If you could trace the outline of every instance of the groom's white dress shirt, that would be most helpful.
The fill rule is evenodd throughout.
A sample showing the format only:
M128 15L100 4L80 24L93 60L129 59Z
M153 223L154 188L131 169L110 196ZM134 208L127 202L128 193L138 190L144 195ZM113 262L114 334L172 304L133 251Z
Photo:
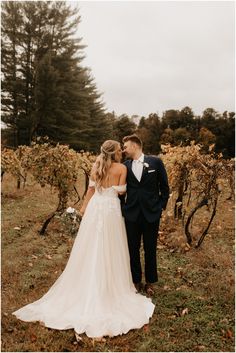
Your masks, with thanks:
M141 179L142 174L143 170L144 156L143 152L140 157L138 158L140 159L134 160L133 159L132 166L132 170L134 174L138 181L142 180Z

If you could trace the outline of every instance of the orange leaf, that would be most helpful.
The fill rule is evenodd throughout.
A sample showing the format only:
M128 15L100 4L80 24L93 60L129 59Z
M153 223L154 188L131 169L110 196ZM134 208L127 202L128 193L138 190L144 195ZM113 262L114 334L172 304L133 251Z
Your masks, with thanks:
M228 329L225 334L226 338L231 339L233 338L233 334L231 330L229 329Z
M149 324L147 324L143 326L143 330L144 332L148 332L149 330Z
M31 342L35 342L37 340L37 336L35 334L31 334L30 338L31 340Z

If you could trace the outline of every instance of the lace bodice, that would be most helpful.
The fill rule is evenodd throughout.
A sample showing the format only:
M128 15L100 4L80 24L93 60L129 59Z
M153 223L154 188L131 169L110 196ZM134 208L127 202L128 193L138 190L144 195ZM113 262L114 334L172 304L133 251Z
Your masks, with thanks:
M105 218L110 217L112 213L113 214L115 214L118 218L121 214L121 210L120 199L118 198L119 192L125 192L126 190L126 184L124 185L116 185L105 188L104 187L98 188L97 187L95 182L91 180L89 180L89 186L91 187L95 187L95 192L88 205L89 207L97 209L97 211L104 215L105 213ZM96 226L96 227L98 231L102 229L102 220L103 218L101 217L98 222Z

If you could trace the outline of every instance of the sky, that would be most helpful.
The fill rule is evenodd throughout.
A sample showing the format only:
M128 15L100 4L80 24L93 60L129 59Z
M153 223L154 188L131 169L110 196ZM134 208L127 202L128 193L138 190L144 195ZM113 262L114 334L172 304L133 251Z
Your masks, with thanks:
M84 50L86 57L82 63L90 68L98 89L101 93L107 111L114 111L119 115L123 114L146 116L151 113L157 113L161 115L167 109L181 109L186 106L190 106L196 115L200 115L204 109L211 107L222 113L226 110L235 111L234 93L235 74L234 70L235 50L234 26L235 14L233 1L81 1L69 3L79 6L81 18L81 22L78 27L77 35L82 38L82 43L88 46Z

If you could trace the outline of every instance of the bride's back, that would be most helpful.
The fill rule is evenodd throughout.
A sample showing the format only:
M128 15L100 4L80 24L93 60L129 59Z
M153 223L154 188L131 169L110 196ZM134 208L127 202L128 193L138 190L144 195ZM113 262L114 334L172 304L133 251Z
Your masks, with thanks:
M102 181L101 186L105 188L110 188L108 187L120 185L125 183L126 173L126 168L123 164L115 162L113 162L110 167L107 174L107 178Z

